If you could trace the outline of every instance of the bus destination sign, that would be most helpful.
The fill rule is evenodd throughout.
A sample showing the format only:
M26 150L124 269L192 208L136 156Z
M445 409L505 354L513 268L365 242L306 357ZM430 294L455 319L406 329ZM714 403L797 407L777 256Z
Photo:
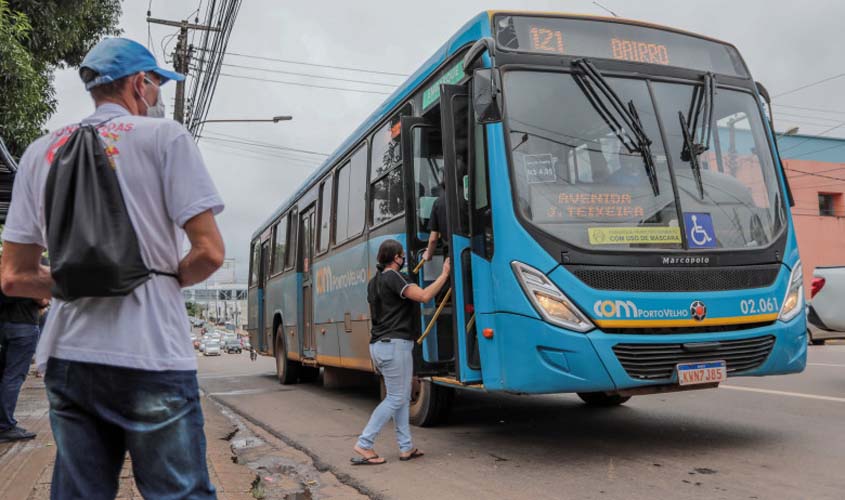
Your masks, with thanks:
M666 66L671 65L697 70L742 77L747 77L748 73L736 49L729 45L687 34L646 26L592 19L555 17L541 17L510 15L499 15L493 18L498 47L504 50L529 53L600 58Z

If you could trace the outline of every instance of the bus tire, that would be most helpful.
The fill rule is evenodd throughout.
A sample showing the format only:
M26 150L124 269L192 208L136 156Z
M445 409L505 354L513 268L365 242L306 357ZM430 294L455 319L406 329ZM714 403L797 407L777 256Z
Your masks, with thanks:
M622 396L618 394L610 394L603 392L584 392L576 394L589 406L596 407L609 407L621 405L628 401L632 396Z
M429 380L422 380L415 377L410 406L410 424L421 427L432 427L444 423L447 419L450 413L455 394L454 388L441 386L433 383Z
M300 363L288 359L287 354L286 341L282 325L278 325L276 330L275 341L275 348L276 370L277 376L280 383L286 385L293 384L298 381L299 375Z
M825 343L825 339L816 339L813 337L811 329L807 328L807 333L810 344L817 346L826 344Z
M299 381L305 383L311 383L317 381L319 377L320 371L320 367L303 366L299 366Z

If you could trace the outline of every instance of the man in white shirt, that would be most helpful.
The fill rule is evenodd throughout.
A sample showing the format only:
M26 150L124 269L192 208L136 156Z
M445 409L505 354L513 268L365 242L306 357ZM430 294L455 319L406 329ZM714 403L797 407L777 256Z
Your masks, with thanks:
M35 356L39 370L44 372L50 407L51 426L57 447L51 498L114 498L126 450L131 454L135 480L144 498L216 498L206 467L205 442L196 373L196 357L190 341L190 328L180 288L204 280L222 264L225 249L214 217L224 206L190 133L178 123L163 118L159 85L185 76L158 67L153 54L131 39L104 39L91 50L81 65L80 74L96 105L96 111L80 123L96 125L105 151L116 174L146 267L178 276L155 275L123 297L83 297L69 302L55 298ZM2 290L9 295L49 299L53 282L49 268L39 263L46 244L44 189L53 158L79 124L71 124L33 142L23 155L13 189L12 201L3 235ZM185 234L191 242L191 251L180 259Z

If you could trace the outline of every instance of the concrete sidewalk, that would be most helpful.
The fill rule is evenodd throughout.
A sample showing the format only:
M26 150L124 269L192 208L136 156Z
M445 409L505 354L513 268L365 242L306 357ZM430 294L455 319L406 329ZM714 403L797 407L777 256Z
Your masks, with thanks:
M290 447L246 423L216 403L203 396L208 467L212 482L217 489L219 499L226 500L305 498L366 499L351 487L341 484L331 473L318 471L307 455ZM48 405L43 379L30 374L21 392L16 413L19 425L38 434L34 440L0 444L0 499L19 500L40 500L49 498L53 463L56 451L49 424ZM131 462L128 455L120 479L119 499L142 499L132 476Z

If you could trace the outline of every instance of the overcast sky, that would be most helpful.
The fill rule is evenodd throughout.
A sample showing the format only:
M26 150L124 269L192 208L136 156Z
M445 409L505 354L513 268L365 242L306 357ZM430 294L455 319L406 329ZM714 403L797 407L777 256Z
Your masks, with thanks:
M589 0L553 1L522 1L432 0L420 1L324 0L301 1L243 0L227 52L322 64L410 74L471 17L484 9L519 9L608 15ZM605 0L600 3L623 17L667 25L715 37L736 44L755 78L766 85L773 96L845 72L841 49L845 3L838 0L809 0L802 2L763 0ZM388 96L380 94L341 91L221 76L207 118L264 118L282 114L294 115L293 121L276 124L206 124L204 135L230 139L236 137L288 147L329 153ZM256 228L320 164L321 156L258 148L203 138L199 146L227 206L218 219L226 244L228 256L237 259L237 275L244 280L247 274L249 237ZM776 104L817 109L775 108L778 130L799 126L801 133L818 134L845 121L845 78L840 78L774 99ZM223 60L227 64L375 82L383 85L369 85L224 66L223 73L308 84L389 92L403 77L329 69L232 56ZM51 130L89 114L92 104L74 69L57 72L55 80L58 111L46 125ZM162 42L178 30L146 23L147 0L126 0L120 26L125 36L149 45L163 65ZM151 0L152 17L181 20L197 9L200 0ZM175 86L171 83L163 88L170 117ZM845 125L824 135L845 136ZM173 42L166 46L169 60Z

